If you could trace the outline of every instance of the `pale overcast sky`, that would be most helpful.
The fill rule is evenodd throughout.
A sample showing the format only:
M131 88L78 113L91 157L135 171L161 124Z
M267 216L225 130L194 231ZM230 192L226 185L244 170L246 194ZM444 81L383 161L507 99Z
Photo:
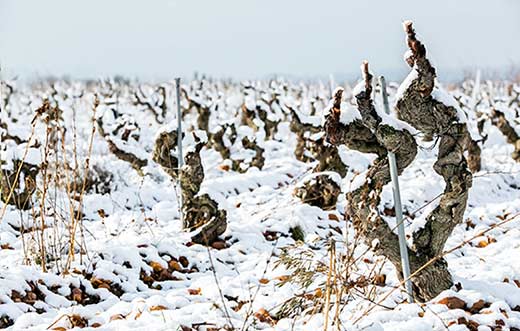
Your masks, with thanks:
M403 60L405 45L401 21L412 18L420 37L426 44L441 77L459 78L466 71L477 67L504 72L520 66L520 0L483 0L387 1L365 0L351 1L329 0L320 1L302 0L35 0L0 0L0 62L7 75L31 79L49 75L83 78L119 74L146 79L166 79L177 75L187 77L195 71L221 77L256 78L277 74L285 74L300 77L327 77L331 73L338 77L356 77L362 59L368 59L373 69L395 79L402 77L407 68Z

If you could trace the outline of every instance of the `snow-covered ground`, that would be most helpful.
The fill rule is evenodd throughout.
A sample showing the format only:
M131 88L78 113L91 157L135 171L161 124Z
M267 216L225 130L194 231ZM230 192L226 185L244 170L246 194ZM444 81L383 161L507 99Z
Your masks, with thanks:
M62 82L29 86L8 82L15 87L1 118L9 133L30 144L4 140L4 169L15 169L13 158L40 165L45 161L46 114L39 116L31 135L31 122L45 98L62 110L64 146L57 145L58 154L46 162L60 161L48 173L59 172L64 177L50 179L45 204L42 208L42 179L39 175L32 208L24 211L0 203L0 324L11 330L65 330L73 327L100 330L217 330L221 328L244 330L321 330L327 318L323 306L327 298L327 282L332 282L328 268L332 255L343 278L352 281L339 298L332 292L328 320L328 330L520 330L520 216L520 165L511 158L513 147L490 121L485 119L483 132L489 136L482 147L482 170L475 174L463 223L456 228L446 243L447 261L456 285L425 304L407 304L393 265L360 243L344 214L345 194L374 158L340 147L341 157L350 169L342 182L342 191L336 210L328 211L305 204L293 196L294 188L312 174L313 163L303 163L295 159L296 135L289 130L289 106L306 115L321 116L330 99L330 91L321 84L277 82L252 82L252 89L243 84L215 81L202 84L196 81L184 86L193 101L210 108L210 132L215 132L220 124L235 123L239 137L253 137L264 150L264 169L250 168L245 173L233 172L215 149L202 149L205 177L202 187L227 211L228 225L222 241L209 248L190 243L190 234L181 230L175 184L150 156L158 130L176 123L172 83L164 84L164 94L155 85L144 84L137 93L136 83ZM407 234L421 227L427 214L434 209L445 184L432 169L437 153L432 142L422 142L416 161L400 177L405 214L414 216L406 220ZM520 98L508 96L505 82L479 85L475 94L470 81L449 91L463 105L472 134L478 136L477 118L485 118L492 106L501 110L520 133ZM81 178L91 146L90 171L106 177L104 188L84 192L81 223L77 226L75 257L64 275L68 251L70 210L79 204L64 192L66 178L82 181L62 164L77 165ZM111 153L99 130L92 136L92 117L102 118L105 132L127 127L132 137L118 146L148 161L140 172ZM263 122L257 119L258 131L240 124L241 105L267 110L269 120L280 121L274 139L266 139ZM303 287L296 281L302 274L281 261L298 257L305 260L310 282ZM47 272L42 271L40 255L42 221L46 228L43 239L47 252ZM390 186L383 188L381 212L394 206ZM182 122L188 131L197 126L197 113L193 109ZM231 146L231 158L245 158L249 154L237 144ZM282 314L286 303L295 298L302 298L291 313ZM304 240L293 240L295 227L303 231ZM101 103L93 115L94 93ZM347 268L340 265L349 256L354 258ZM166 118L161 118L161 104L166 106ZM7 94L6 86L2 87L2 103ZM454 296L464 302L452 305ZM374 285L371 279L385 277ZM395 96L396 86L391 85L391 94ZM395 224L391 216L386 216L387 222ZM352 89L345 85L347 97Z

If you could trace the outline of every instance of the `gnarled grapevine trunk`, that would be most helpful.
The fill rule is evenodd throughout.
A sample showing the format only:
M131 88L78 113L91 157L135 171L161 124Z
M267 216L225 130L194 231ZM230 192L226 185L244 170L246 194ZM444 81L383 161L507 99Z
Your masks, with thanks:
M221 156L224 160L230 158L231 154L230 147L225 145L224 138L227 135L230 142L232 145L236 140L237 132L234 124L225 124L219 128L216 132L209 134L209 143L208 145L218 152L219 152Z
M140 128L134 119L123 115L112 109L114 116L118 122L114 127L109 129L105 128L105 124L102 116L98 117L96 121L98 130L107 143L110 151L113 154L119 159L128 163L140 174L142 174L142 168L148 165L148 159L138 156L138 154L129 151L133 149L126 146L132 143L139 143L140 133ZM96 98L95 107L99 106L99 99Z
M257 143L255 139L251 140L247 137L242 138L242 144L244 148L249 149L255 151L255 155L251 161L250 167L256 167L261 170L263 168L265 161L264 153L264 149L260 147Z
M38 166L17 160L13 160L13 169L9 170L1 169L0 180L0 196L2 201L15 206L21 210L26 210L31 208L32 204L31 197L36 189L36 178L40 170ZM18 169L20 170L18 175Z
M37 177L40 172L40 168L41 164L32 164L23 158L14 158L10 160L0 159L0 200L5 203L16 206L17 209L24 210L29 210L32 206L32 196L37 187L36 182ZM10 134L8 124L3 121L0 125L0 152L9 144L8 141L15 145L28 144L31 142L18 137L16 134ZM52 108L48 100L44 100L43 105L36 110L37 117L34 117L33 122L40 116L45 113L51 114L57 114L57 108ZM7 162L12 163L10 167L5 167Z
M186 89L182 88L182 95L187 100L188 106L183 112L183 118L186 113L190 112L192 108L195 108L197 112L197 126L199 130L202 130L209 134L209 130L210 110L209 106L205 104L197 98L197 99L191 97L188 93Z
M399 118L415 127L428 135L433 135L440 138L439 145L438 158L434 165L434 170L441 175L446 183L446 187L439 206L429 215L427 225L414 236L414 243L416 247L425 250L429 249L431 254L437 254L441 252L445 242L455 225L461 221L466 205L468 191L472 183L472 176L468 169L467 162L463 154L470 138L465 124L461 122L457 115L457 111L453 106L445 105L432 97L435 81L435 70L426 57L426 51L421 42L417 40L411 22L406 22L405 27L408 37L408 42L411 52L410 62L418 73L417 77L405 91L401 99L397 101L396 110Z
M292 117L290 127L291 131L297 134L297 145L295 151L296 158L304 162L317 160L318 162L312 172L317 173L330 171L338 173L343 178L347 172L347 167L341 159L337 146L328 143L322 134L323 128L308 121L304 122L299 115L294 109L290 109ZM303 184L295 189L294 196L306 203L327 210L334 209L341 191L340 187L330 174L320 174L303 183Z
M416 38L410 23L406 23L406 28L411 55L408 60L417 72L396 104L399 118L421 131L428 137L440 137L438 157L433 169L444 178L446 186L438 207L428 215L426 226L415 234L413 247L408 248L411 272L415 272L433 259L437 260L429 265L412 277L415 298L420 301L431 299L452 285L452 278L443 259L437 259L443 248L447 239L456 225L461 222L466 205L468 193L472 180L464 154L469 139L465 124L459 122L455 108L436 100L431 96L435 88L435 71L426 58L425 48ZM346 124L340 121L340 104L342 91L338 90L334 98L334 107L326 118L325 128L328 140L335 144L345 143L349 148L364 152L376 153L378 157L368 169L364 184L347 194L348 203L348 213L358 234L362 236L368 245L378 242L375 248L376 252L388 258L396 267L401 278L401 260L397 236L379 214L378 209L382 187L391 181L387 157L387 151L395 153L399 175L414 159L417 152L417 145L414 138L408 130L394 127L383 123L374 106L371 98L372 88L372 79L366 62L364 68L365 87L356 97L359 114Z
M305 123L301 121L300 117L294 109L290 109L291 115L290 130L297 135L297 142L295 150L295 155L298 160L304 162L310 162L314 160L308 155L306 155L308 150L308 146L311 142L309 137L320 132L322 127L312 125L311 123Z
M329 174L322 174L310 179L310 180L304 182L301 186L296 188L293 193L295 197L299 198L303 202L313 206L319 207L325 210L335 209L338 198L341 192L341 188Z
M512 154L512 157L515 161L520 162L520 137L516 131L507 120L503 112L493 109L491 112L490 116L492 124L496 126L503 135L505 136L508 143L514 145L514 150Z
M438 206L428 215L426 224L423 228L414 234L414 250L421 259L416 258L420 263L424 263L425 257L431 259L441 254L446 241L456 225L462 221L468 198L468 192L472 184L472 177L464 153L471 141L465 124L458 118L456 109L452 106L446 105L432 97L435 87L435 70L426 57L426 51L421 42L417 40L411 22L406 22L405 27L411 52L409 62L418 73L410 86L404 92L402 97L397 103L396 108L399 118L409 123L416 128L429 135L440 137L437 161L433 167L436 172L443 177L446 185ZM442 260L437 263L439 271L446 270L432 279L427 278L420 283L426 286L431 279L444 286L430 286L425 288L417 287L418 294L425 299L431 298L451 283L451 279Z
M194 149L185 154L185 164L180 170L180 176L183 204L182 208L183 218L183 228L190 231L199 230L191 238L193 242L208 245L217 240L219 235L225 232L227 226L226 215L226 211L219 209L216 201L211 198L208 194L199 194L200 189L204 178L204 172L200 152L205 143L197 141ZM156 140L153 153L153 160L159 164L173 179L179 178L178 159L171 153L176 150L177 138L177 131L174 130L169 132L161 132Z

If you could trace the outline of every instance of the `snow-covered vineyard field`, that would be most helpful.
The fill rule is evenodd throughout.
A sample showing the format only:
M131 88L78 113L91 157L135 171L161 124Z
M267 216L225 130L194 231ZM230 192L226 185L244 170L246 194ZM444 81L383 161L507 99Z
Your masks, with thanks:
M217 132L224 125L235 125L237 139L231 145L229 130L224 137L231 154L226 161L214 148L204 147L201 152L205 177L202 186L227 212L228 228L212 248L190 243L190 233L181 230L175 184L151 158L154 141L161 129L176 122L174 109L165 100L172 100L173 84L152 85L110 81L93 83L65 82L46 83L30 86L7 82L13 89L3 94L6 112L2 112L3 159L7 170L16 159L41 168L44 161L49 163L47 196L42 198L44 181L38 176L30 207L25 210L2 204L0 278L0 325L15 330L69 329L75 327L115 330L204 330L233 325L236 329L313 330L323 328L331 240L335 242L335 259L339 262L352 255L356 260L347 268L336 266L352 284L339 299L332 295L329 324L339 306L339 329L356 330L426 330L435 329L466 330L465 321L484 326L477 330L520 329L520 222L518 217L480 236L475 235L520 213L520 165L511 158L513 148L489 118L491 109L501 110L515 128L520 128L518 120L520 85L507 82L483 82L479 87L469 80L449 91L469 118L471 133L479 137L478 120L487 138L482 147L482 169L475 174L464 219L448 240L446 250L470 240L445 257L457 286L425 304L407 304L392 264L372 253L364 244L355 242L355 232L344 217L345 199L342 193L336 207L328 211L305 203L293 196L294 189L310 176L317 161L301 162L295 156L297 135L290 130L291 108L308 122L319 126L330 99L329 89L321 84L298 84L281 81L236 83L206 80L183 83L186 130L198 129L196 107L209 108L209 134ZM421 227L423 217L435 207L443 187L441 178L429 170L437 152L432 143L423 142L416 161L400 176L405 211L414 217L406 222L408 232ZM131 137L126 141L115 135L110 139L148 163L138 171L111 152L107 138L93 132L93 118L103 118L107 128L124 127ZM344 193L371 162L371 156L339 147L341 159L348 169L340 184ZM230 161L244 159L244 167L256 154L240 144L243 136L255 141L263 149L264 165L234 172ZM53 111L60 111L58 145L45 161L47 128ZM302 287L293 277L296 271L278 262L288 256L303 257L309 283ZM74 259L69 259L71 211L81 204L81 215L77 228ZM242 124L240 115L246 108L255 112L254 122L258 129ZM269 138L259 112L266 111L268 120L276 123L277 131ZM390 187L384 187L380 209L393 207ZM89 181L81 200L80 195L89 154ZM437 303L447 296L462 299L452 307ZM46 99L51 104L47 113L35 115ZM300 297L293 313L283 304ZM42 272L41 245L46 251L46 272ZM67 191L67 183L78 182L77 192ZM350 103L351 90L345 85L345 103ZM395 95L397 85L390 84L391 97ZM93 111L96 94L100 103Z
M443 250L454 285L425 303L408 303L393 263L370 248L358 234L345 210L348 204L345 194L359 187L376 156L340 145L334 150L341 164L336 173L320 166L325 146L324 117L335 110L333 87L318 82L262 81L236 82L202 78L181 83L181 105L184 115L184 150L189 168L199 155L203 169L202 180L199 166L185 174L203 182L190 193L218 223L208 246L196 236L200 225L190 225L195 231L184 230L179 211L175 140L167 142L177 125L174 82L151 84L121 80L40 82L29 85L13 81L3 82L1 99L2 171L2 196L0 222L0 327L12 330L321 330L388 330L520 330L520 162L520 98L520 84L510 81L469 80L433 90L434 99L454 107L481 150L480 169L475 170L462 222L454 228ZM384 115L379 86L374 78L371 98L384 124L411 131L419 146L416 156L400 177L408 245L413 247L413 234L425 225L427 215L437 207L445 185L442 177L433 171L439 144L397 119L395 114ZM341 122L347 125L361 119L355 98L367 88L363 79L356 87L342 82ZM395 228L392 192L390 184L384 185L377 209L391 228ZM416 76L415 69L403 84L389 83L390 105L396 104ZM304 189L320 178L331 179L317 198ZM339 199L327 200L339 183ZM169 168L164 155L176 160Z

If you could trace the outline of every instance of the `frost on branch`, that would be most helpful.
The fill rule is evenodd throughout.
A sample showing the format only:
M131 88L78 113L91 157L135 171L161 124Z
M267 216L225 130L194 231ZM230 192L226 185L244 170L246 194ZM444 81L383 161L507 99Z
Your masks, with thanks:
M295 155L298 160L304 162L309 162L313 161L313 158L308 151L309 145L313 143L311 136L315 135L320 133L321 128L316 121L303 121L300 116L295 110L291 108L290 111L292 115L290 125L290 130L297 135L297 142L295 150ZM310 120L316 117L309 117Z
M410 49L406 61L412 68L411 72L404 83L401 86L397 96L396 110L399 118L409 123L415 128L426 134L429 138L442 133L454 122L457 121L457 110L452 106L446 105L439 101L433 98L432 93L434 89L436 76L436 70L430 63L426 56L426 50L424 46L417 38L411 22L405 22L404 27L407 34L407 42Z
M146 107L146 108L153 116L156 122L160 124L164 122L166 116L167 108L166 88L163 86L159 86L155 89L151 91L150 95L146 95L146 94L143 90L143 86L137 86L135 90L133 95L134 101L134 105Z
M374 153L381 157L382 156L386 156L386 150L377 140L375 134L358 119L354 119L347 123L341 122L340 117L342 112L341 107L341 99L343 94L343 90L337 90L334 96L333 106L330 110L329 114L326 115L326 121L324 127L327 137L328 142L335 145L344 144L351 149L366 153Z
M171 177L176 180L178 176L178 161L177 154L171 151L176 151L178 140L178 135L176 130L166 131L166 130L159 133L155 141L154 148L152 153L152 157L153 161L160 165L167 174Z
M273 139L278 129L278 125L281 121L280 114L276 111L279 106L279 103L276 97L270 100L261 99L257 100L256 95L260 94L264 91L258 90L253 86L247 84L244 88L245 100L241 107L241 117L240 124L248 126L257 132L262 127L264 131L267 139Z
M424 46L416 40L411 25L406 25L412 55L408 59L418 73L407 87L398 102L399 118L425 133L440 136L438 158L433 169L444 178L446 187L439 204L428 216L426 226L414 234L414 246L409 248L410 264L412 274L442 252L445 242L455 226L462 221L472 177L463 154L468 137L466 125L459 122L455 109L445 105L431 97L434 86L435 71L425 56L426 52ZM366 63L363 67L365 87L355 96L361 119L356 119L347 124L341 123L340 119L341 111L337 102L327 117L325 127L329 141L336 144L344 144L359 151L376 153L378 157L367 171L365 183L347 195L348 203L348 213L357 232L365 238L366 243L370 245L376 239L379 243L375 251L385 256L395 265L397 270L402 270L397 236L381 217L378 210L382 188L391 181L387 157L387 152L392 151L396 156L399 175L414 159L417 152L417 145L414 138L408 130L384 124L374 107L371 95L371 77ZM422 301L431 299L453 284L444 259L439 259L426 267L412 278L415 298Z
M230 146L234 144L237 137L237 133L236 128L234 123L229 124L225 124L219 127L216 132L210 134L208 146L220 153L223 160L230 158L231 155ZM229 141L229 144L226 144L226 140Z
M352 149L367 153L374 153L379 155L368 170L364 184L347 194L348 206L347 212L351 219L356 232L363 237L368 245L376 240L380 243L376 248L376 253L386 256L400 271L400 260L398 240L397 236L379 214L378 207L383 186L390 182L390 174L387 157L387 150L393 151L396 156L399 175L413 161L417 152L417 145L412 135L406 130L401 130L386 124L382 124L380 116L375 111L371 97L371 75L365 75L365 88L355 96L357 101L358 109L361 119L356 118L346 124L340 121L342 111L340 101L342 91L338 90L334 97L334 106L326 117L325 129L328 141L335 144L343 144ZM366 64L363 70L368 70Z
M441 137L457 123L465 122L465 116L451 97L446 94L440 87L436 86L436 71L426 56L426 48L417 38L411 22L407 21L404 25L409 49L407 53L406 61L413 69L399 89L397 96L396 109L398 118L408 123L423 133L427 140L437 137ZM480 147L470 138L465 124L460 126L462 131L458 140L468 152L468 160L471 165L470 169L474 172L480 170Z
M241 143L243 148L249 150L253 150L254 154L249 160L243 159L232 159L232 169L241 173L245 172L251 167L257 167L260 171L263 167L265 162L264 152L264 148L260 147L257 143L256 139L250 139L246 136L242 138Z
M294 192L294 196L298 197L305 203L319 207L325 210L334 209L339 195L341 191L339 184L332 177L333 173L318 174L322 172L334 172L343 177L347 174L347 167L341 159L337 146L328 143L325 138L321 124L317 116L310 116L306 117L294 110L290 109L292 116L290 126L291 131L297 134L297 143L295 151L295 156L302 162L319 161L313 170L318 176L313 176L310 180L304 181L301 186L297 187ZM341 102L341 93L339 96L339 102Z
M201 149L204 147L205 143L194 134L195 142L195 146L187 152L184 158L184 164L180 170L180 178L183 204L182 208L183 218L183 228L190 231L199 230L192 237L192 242L208 245L217 240L219 235L225 232L227 226L226 217L226 211L218 208L218 203L207 194L199 194L200 189L204 178L204 171L200 154ZM177 144L177 130L162 131L158 136L155 143L153 154L153 160L157 163L175 180L179 177L178 160L175 156Z
M104 138L108 145L110 152L116 156L117 158L130 164L138 173L142 174L142 168L148 165L148 160L146 154L141 150L140 141L140 129L139 125L133 117L126 114L121 114L114 109L109 108L106 113L98 117L96 121L100 135ZM106 122L104 117L109 114L113 117L113 121ZM99 105L100 101L96 97L95 102L95 108Z
M316 116L310 116L306 117L294 110L290 108L291 116L290 128L297 136L297 144L295 150L295 155L297 159L303 162L311 162L316 160L319 162L313 172L332 171L339 173L343 177L346 175L347 167L341 160L337 147L328 143L323 134L323 127L319 123L320 119Z
M468 192L472 184L472 176L465 157L464 152L470 138L466 126L457 115L456 110L453 106L444 104L432 97L435 83L435 70L426 57L425 47L416 38L411 22L405 24L405 30L408 36L408 44L412 54L411 60L418 75L406 89L396 106L399 117L426 134L436 135L440 138L438 156L433 168L444 179L446 186L438 206L428 215L426 225L420 230L414 234L414 249L416 253L422 255L414 255L412 272L426 262L425 258L430 259L435 257L442 252L446 241L457 224L462 221L468 198ZM431 285L422 289L418 286L417 291L422 298L429 299L436 295L440 291L449 287L452 283L451 277L446 268L446 263L439 259L437 272L431 275L418 275L418 278L425 278L421 283L435 280L438 286Z
M251 138L252 131L244 135L244 130L245 126L239 126L237 132L237 128L234 123L221 125L215 132L210 134L208 146L219 152L222 158L232 170L241 173L247 172L250 168L255 167L261 171L265 162L265 158L264 154L265 150L258 142L257 137Z
M209 133L209 129L210 111L209 103L202 99L202 96L196 94L192 96L186 89L182 88L182 93L188 104L186 108L184 113L192 110L190 109L195 109L198 115L197 119L197 123L198 129ZM193 91L196 93L202 93L202 91ZM202 81L201 83L201 89L202 87Z

